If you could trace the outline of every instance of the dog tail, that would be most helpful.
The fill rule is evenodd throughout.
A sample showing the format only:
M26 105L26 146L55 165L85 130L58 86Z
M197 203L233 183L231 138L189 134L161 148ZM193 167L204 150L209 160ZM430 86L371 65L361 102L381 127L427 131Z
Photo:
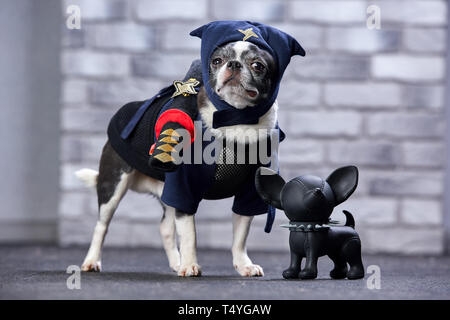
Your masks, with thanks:
M355 227L355 221L353 216L349 211L345 210L343 210L343 214L344 213L346 217L346 221L345 226L348 226L354 229Z
M91 169L84 168L75 172L75 176L80 180L85 183L86 186L91 187L96 187L97 183L98 173L99 172Z

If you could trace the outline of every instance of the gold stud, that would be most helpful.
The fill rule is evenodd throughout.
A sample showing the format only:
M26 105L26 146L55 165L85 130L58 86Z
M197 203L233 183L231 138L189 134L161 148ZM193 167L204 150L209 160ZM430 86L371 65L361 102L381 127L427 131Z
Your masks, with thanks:
M161 134L177 137L180 137L180 133L179 135L174 129L168 129L163 132Z
M169 143L179 144L178 143L178 141L172 138L172 136L167 136L163 138L158 141Z
M174 158L170 155L166 153L161 153L153 157L159 160L164 163L169 162L174 162Z
M159 146L157 149L167 152L172 152L174 149L174 147L168 144L164 144L164 145Z

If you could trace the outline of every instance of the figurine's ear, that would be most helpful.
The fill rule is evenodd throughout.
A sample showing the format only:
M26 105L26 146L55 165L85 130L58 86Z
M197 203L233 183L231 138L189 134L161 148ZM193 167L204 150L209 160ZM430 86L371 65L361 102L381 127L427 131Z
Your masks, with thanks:
M355 190L357 186L358 182L358 171L357 167L353 166L347 166L334 170L326 180L330 186L334 193L336 202L335 205L336 206L341 203L348 199Z
M268 168L264 167L260 167L257 171L255 177L255 186L258 193L264 202L275 207L279 209L283 209L281 203L281 191L285 183L282 177L272 170Z

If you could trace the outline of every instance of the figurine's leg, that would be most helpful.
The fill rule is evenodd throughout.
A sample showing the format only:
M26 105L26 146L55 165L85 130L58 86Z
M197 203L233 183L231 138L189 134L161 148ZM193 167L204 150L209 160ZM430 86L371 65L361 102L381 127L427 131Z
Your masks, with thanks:
M201 276L201 267L197 264L196 245L196 233L195 226L194 215L188 214L183 213L177 210L175 216L175 221L176 231L179 239L180 247L180 266L178 270L178 276Z
M351 238L345 243L342 249L342 253L345 258L345 260L349 263L350 267L349 271L347 273L347 279L359 279L364 277L364 269L361 257L361 243L359 238Z
M317 276L317 263L322 240L321 234L313 232L306 232L306 240L304 245L306 254L306 261L304 269L299 274L301 279L315 279Z
M334 262L334 269L330 271L330 277L334 279L342 279L346 277L348 269L347 266L345 259L344 259L338 254L329 254L330 259Z
M264 276L264 273L262 267L256 264L253 264L252 260L247 256L246 242L250 227L253 217L240 215L233 213L232 219L233 229L233 239L232 248L233 264L236 270L241 276L245 276L249 277L254 276Z
M283 274L282 274L285 279L294 279L299 278L299 274L301 270L301 266L302 258L299 254L295 253L291 247L290 255L291 253L291 260L290 265L288 269L284 270Z

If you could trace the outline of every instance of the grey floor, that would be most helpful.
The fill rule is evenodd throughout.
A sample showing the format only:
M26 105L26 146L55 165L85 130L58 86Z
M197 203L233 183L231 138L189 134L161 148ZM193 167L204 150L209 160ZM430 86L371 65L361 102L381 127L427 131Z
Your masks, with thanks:
M281 278L281 273L288 263L288 253L249 252L254 261L264 267L266 277L249 279L238 276L231 264L231 256L229 252L212 250L200 250L198 254L203 270L203 276L199 278L180 278L170 271L163 252L155 249L105 249L103 255L103 273L81 273L81 289L68 290L66 281L69 276L65 271L69 265L80 265L87 248L60 248L48 246L0 246L0 299L7 299L450 299L450 257L425 257L363 256L364 266L377 265L381 268L381 289L367 289L367 278L360 280L331 280L328 275L331 265L326 256L320 259L318 279L309 281L295 280L288 281Z

